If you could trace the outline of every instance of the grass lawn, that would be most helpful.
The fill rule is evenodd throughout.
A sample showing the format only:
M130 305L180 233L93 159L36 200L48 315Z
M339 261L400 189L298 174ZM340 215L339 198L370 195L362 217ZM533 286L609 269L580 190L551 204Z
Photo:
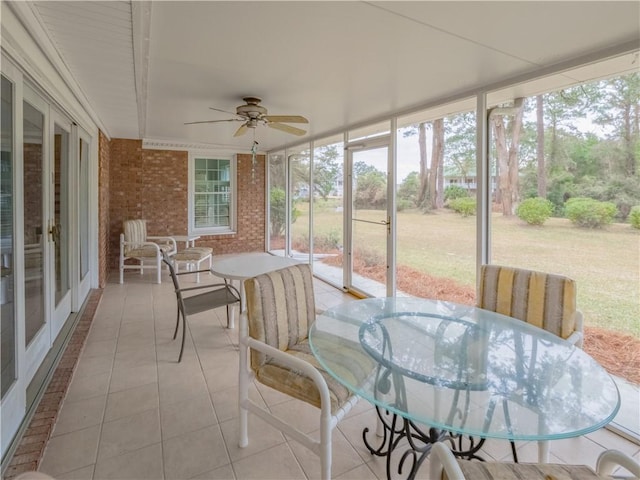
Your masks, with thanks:
M577 281L578 307L583 312L586 324L631 334L640 339L640 232L631 228L628 224L613 224L604 229L589 230L576 227L566 219L551 218L541 227L528 226L517 218L507 218L498 213L492 216L491 259L493 263L533 269L562 274L573 278ZM424 214L417 211L398 212L397 239L397 262L434 276L449 278L463 285L474 286L476 265L476 217L464 218L448 210L443 210L436 213ZM342 231L342 214L332 205L323 206L319 201L314 210L314 236L320 237ZM378 225L357 222L355 237L357 244L384 257L385 228ZM301 215L294 224L294 235L305 235L308 227L308 204L302 203L298 205ZM358 218L378 222L385 216L379 211L358 211Z

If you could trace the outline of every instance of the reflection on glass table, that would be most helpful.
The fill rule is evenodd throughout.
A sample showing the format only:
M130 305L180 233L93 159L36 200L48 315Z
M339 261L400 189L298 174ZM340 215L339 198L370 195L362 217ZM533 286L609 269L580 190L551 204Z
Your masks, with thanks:
M411 458L409 478L413 478L435 441L448 440L459 456L476 459L486 438L496 438L514 441L543 441L580 436L600 428L610 422L618 410L620 402L619 392L611 376L585 352L554 335L519 320L477 308L445 302L413 298L376 298L349 302L327 310L318 317L309 334L312 351L325 369L348 388L375 405L380 420L385 426L381 441L365 430L363 437L371 453L387 457L387 474L390 478L390 456L398 444L405 445L398 468ZM375 365L370 371L355 370L348 361L352 354L339 355L329 339L336 337L346 340L340 348L352 348L371 357Z

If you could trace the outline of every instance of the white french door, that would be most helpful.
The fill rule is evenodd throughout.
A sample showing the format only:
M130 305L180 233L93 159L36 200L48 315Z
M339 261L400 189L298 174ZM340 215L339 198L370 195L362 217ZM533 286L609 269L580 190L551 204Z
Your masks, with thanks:
M72 202L73 217L75 225L71 251L72 251L72 269L75 287L72 308L76 312L87 296L91 287L90 264L90 207L91 203L90 192L90 160L91 136L83 129L76 126L74 138L76 150L73 155L74 163L72 175L77 181L73 182L73 188L74 197Z
M70 248L72 243L71 214L71 173L71 134L72 122L52 107L51 112L50 132L51 146L49 153L49 173L48 177L49 189L48 200L46 209L48 213L47 232L47 240L49 251L48 267L49 271L48 281L49 297L51 301L52 319L51 342L54 341L71 312Z

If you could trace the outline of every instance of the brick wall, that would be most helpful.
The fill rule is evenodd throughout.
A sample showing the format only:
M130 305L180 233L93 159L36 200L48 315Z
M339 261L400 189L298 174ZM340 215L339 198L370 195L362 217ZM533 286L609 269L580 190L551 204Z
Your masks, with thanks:
M122 221L128 219L146 219L149 235L183 235L187 233L188 217L188 153L183 151L144 150L140 140L112 139L110 143L109 187L109 265L111 269L117 269L119 252L119 236L122 230ZM265 240L265 156L258 156L253 176L251 155L239 153L237 166L238 206L238 224L237 233L232 235L204 236L196 242L197 246L210 246L218 254L264 250Z
M43 173L42 145L33 143L25 143L23 147L24 177L24 244L36 244L40 241L38 236L47 233L42 231L43 225L42 188L43 181L42 177Z
M99 132L98 145L98 214L99 229L98 234L99 287L104 288L106 284L109 271L110 247L109 237L110 221L110 143L106 136L101 132Z

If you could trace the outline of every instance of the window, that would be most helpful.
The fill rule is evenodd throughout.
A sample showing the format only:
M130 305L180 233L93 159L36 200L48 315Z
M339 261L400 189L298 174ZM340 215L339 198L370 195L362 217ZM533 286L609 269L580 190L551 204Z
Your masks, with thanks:
M189 233L204 234L218 234L235 233L236 225L236 193L236 159L190 154L189 162Z

